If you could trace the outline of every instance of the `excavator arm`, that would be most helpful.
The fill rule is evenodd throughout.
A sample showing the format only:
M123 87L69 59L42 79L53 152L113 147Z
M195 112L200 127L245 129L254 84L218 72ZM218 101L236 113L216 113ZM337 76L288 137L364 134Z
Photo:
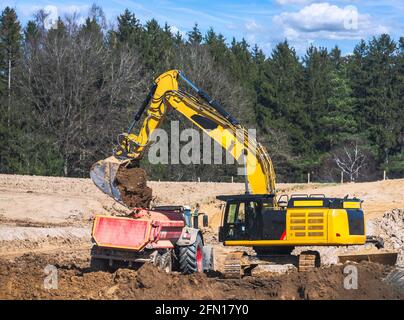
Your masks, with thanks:
M131 163L142 158L151 142L154 130L160 127L167 113L174 109L198 127L231 154L236 161L244 165L245 171L248 181L249 191L254 194L275 194L275 174L272 162L264 147L248 134L247 130L216 101L190 81L179 70L171 70L158 77L151 88L149 94L136 114L132 123L126 133L120 135L118 146L114 152L114 156L98 162L93 167L90 173L95 184L104 192L113 196L116 200L120 201L119 192L114 185L115 174L119 166ZM196 91L197 97L179 89L178 81L179 77ZM140 119L145 111L146 115L137 135L132 132L135 125Z

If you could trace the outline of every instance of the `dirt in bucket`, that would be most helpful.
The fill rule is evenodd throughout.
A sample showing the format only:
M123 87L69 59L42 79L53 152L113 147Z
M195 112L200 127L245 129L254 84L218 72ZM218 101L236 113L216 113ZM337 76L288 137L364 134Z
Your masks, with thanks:
M152 189L147 186L147 175L144 169L137 167L126 167L122 166L118 171L116 177L117 186L120 192L123 203L130 208L149 208L152 197Z

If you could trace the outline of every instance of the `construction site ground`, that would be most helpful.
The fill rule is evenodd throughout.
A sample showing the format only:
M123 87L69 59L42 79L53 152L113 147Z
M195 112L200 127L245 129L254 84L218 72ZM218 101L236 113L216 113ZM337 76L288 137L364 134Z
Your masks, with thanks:
M94 271L89 268L91 241L90 236L93 214L123 213L127 210L99 191L89 179L8 175L0 175L0 299L208 299L404 299L404 291L383 280L394 267L367 262L358 263L359 287L355 290L344 289L344 265L336 264L331 256L335 254L334 248L325 248L324 255L330 255L325 266L314 271L299 273L296 269L281 270L277 273L265 272L239 279L230 280L221 278L224 253L232 249L224 248L217 240L217 231L221 215L220 202L215 199L215 195L243 193L243 184L234 183L148 182L153 191L153 204L201 205L200 211L209 215L209 228L204 229L205 242L214 246L216 271L209 274L182 275L177 273L166 274L147 264L137 269L119 269L110 272ZM368 231L385 239L387 250L402 250L404 238L402 220L403 212L395 209L404 208L404 179L364 183L328 184L279 184L280 193L291 194L295 193L322 194L341 197L347 194L361 198L368 221ZM44 281L47 276L44 269L48 265L55 265L58 271L58 289L45 289Z

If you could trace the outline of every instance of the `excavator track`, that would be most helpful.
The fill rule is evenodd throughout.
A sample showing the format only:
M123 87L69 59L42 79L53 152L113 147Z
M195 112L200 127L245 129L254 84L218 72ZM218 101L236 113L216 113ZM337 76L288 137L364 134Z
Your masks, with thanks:
M257 265L261 263L257 262L252 264L247 254L238 250L237 252L232 252L227 254L225 261L224 270L224 278L229 279L238 279L244 276L246 270ZM298 258L298 272L306 272L314 269L320 266L320 256L318 252L314 251L307 251L301 253ZM272 263L274 259L274 256L271 256ZM283 254L282 256L283 260L285 258Z
M299 256L298 264L298 268L299 272L306 272L314 269L319 266L319 256L318 252L310 251L308 252L302 252Z
M232 252L228 254L227 255L225 260L224 271L224 277L227 279L237 279L241 278L244 274L244 271L246 267L248 267L243 260L244 252Z

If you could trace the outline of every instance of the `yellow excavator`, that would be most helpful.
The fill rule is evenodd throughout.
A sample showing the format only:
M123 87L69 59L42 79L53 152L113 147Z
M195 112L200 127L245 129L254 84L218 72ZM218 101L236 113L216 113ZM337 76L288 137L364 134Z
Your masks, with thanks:
M122 196L116 184L116 174L120 167L135 163L142 158L151 142L153 131L161 126L167 113L174 109L194 124L220 145L244 167L246 192L240 195L220 195L216 198L225 202L219 234L219 239L225 246L252 247L255 252L255 256L247 255L242 249L228 254L225 263L225 275L229 277L239 277L261 263L267 263L272 259L290 253L293 248L299 246L333 246L364 245L367 240L382 245L377 239L366 238L365 219L362 207L362 201L356 198L333 198L318 194L310 195L299 194L290 196L276 194L275 174L272 162L265 148L248 134L246 129L215 100L185 77L181 71L171 70L160 75L154 82L147 97L136 114L127 132L119 136L119 143L112 156L95 164L90 173L92 180L102 191L110 195L116 200L122 203ZM306 250L296 257L299 270L304 271L320 265L322 259L316 250ZM196 96L179 89L179 79L195 91ZM146 111L145 117L138 134L133 133L133 129Z

